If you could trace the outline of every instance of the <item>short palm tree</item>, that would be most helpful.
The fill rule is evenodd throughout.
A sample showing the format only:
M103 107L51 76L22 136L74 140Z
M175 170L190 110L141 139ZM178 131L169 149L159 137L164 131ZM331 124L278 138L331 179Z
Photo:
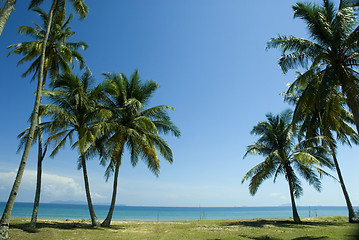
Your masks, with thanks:
M10 219L12 210L18 191L22 178L25 168L27 160L32 143L37 122L39 110L41 104L41 100L44 72L45 56L47 43L52 23L54 13L55 9L61 8L65 10L65 0L52 0L51 7L49 11L49 18L43 42L41 54L40 67L38 77L36 93L33 111L32 112L31 121L29 131L29 136L26 142L17 173L6 205L2 216L0 222L0 239L4 239L8 237L8 232ZM84 4L83 0L71 0L72 4L76 11L82 18L86 17L88 11L88 7ZM36 7L44 1L42 0L32 0L30 3L30 8ZM0 30L1 32L4 25L3 22L7 20L9 13L4 18L0 15ZM12 7L16 3L12 1Z
M141 82L137 71L136 70L129 80L124 74L104 74L105 78L105 82L103 86L103 90L105 94L102 102L104 107L112 112L112 117L107 120L105 134L101 140L103 148L102 153L103 159L102 164L109 163L105 174L108 178L111 172L114 172L114 176L113 193L110 208L107 216L101 225L107 227L109 226L111 221L116 199L118 176L124 150L127 148L131 157L131 163L134 167L140 158L145 162L150 170L158 177L160 165L157 151L171 164L173 160L172 152L168 144L158 135L163 134L172 133L175 137L180 137L180 132L176 126L172 123L168 115L167 110L173 110L171 106L161 105L145 109L154 91L158 88L158 84L152 81Z
M44 75L43 81L42 83L44 88L48 72L52 80L60 72L70 72L74 67L74 60L76 60L79 64L81 70L85 65L84 59L77 49L81 48L85 50L88 46L83 42L67 42L68 39L75 34L68 25L73 17L72 13L67 20L63 17L62 9L61 8L54 12L54 22L50 30L49 38L47 42L46 51ZM26 61L33 61L29 68L25 72L22 76L24 77L33 72L33 80L38 73L40 66L41 52L46 25L48 22L48 14L39 8L32 9L39 14L43 22L43 28L39 25L35 24L35 28L27 26L23 26L19 27L19 33L31 36L37 40L14 44L7 48L14 48L8 54L14 53L24 55L24 56L17 64L22 64ZM41 186L42 162L44 157L43 150L44 150L42 137L42 130L38 128L39 134L37 134L38 142L38 151L37 184L36 189L33 212L31 220L31 227L36 227L37 215L39 205ZM39 128L41 121L41 117L39 114L37 122Z
M104 112L97 107L97 100L101 94L100 87L91 88L92 78L89 72L85 72L80 78L72 74L66 73L59 76L53 83L54 90L50 91L44 91L45 96L52 103L47 105L43 105L43 111L42 115L51 119L51 121L43 123L43 127L47 132L51 133L50 140L57 143L50 156L56 155L60 149L64 147L67 141L70 141L71 147L77 149L79 153L79 168L82 168L86 195L92 223L93 227L99 225L93 207L90 191L86 163L89 150L94 146L99 127L95 124L102 118L105 117Z
M321 191L321 185L320 176L328 174L321 167L326 167L333 168L333 164L327 156L327 150L323 147L317 145L318 138L314 138L296 142L296 133L293 129L290 121L292 117L292 111L288 110L278 115L266 114L267 122L260 122L252 129L251 134L260 136L259 140L254 144L247 147L245 158L248 154L261 155L266 159L247 172L242 181L242 183L250 178L249 190L251 195L254 195L263 181L273 176L275 181L278 175L284 175L288 183L293 213L293 218L295 223L300 223L300 218L296 209L295 198L299 197L304 193L299 178L296 173L296 171L311 185L317 190Z
M337 86L346 98L346 103L353 115L355 124L358 132L359 130L359 101L357 96L359 95L358 77L359 55L358 51L359 41L359 31L357 14L353 7L349 7L343 3L341 9L336 9L335 4L328 0L323 0L323 6L311 3L298 3L292 7L294 11L294 17L302 19L306 24L312 41L292 36L279 36L270 40L267 44L267 48L278 48L282 50L282 56L279 60L279 64L285 74L290 69L301 67L307 68L306 72L302 74L314 76L306 88L311 88L319 78L323 82L321 86ZM326 88L321 88L323 98L327 92Z

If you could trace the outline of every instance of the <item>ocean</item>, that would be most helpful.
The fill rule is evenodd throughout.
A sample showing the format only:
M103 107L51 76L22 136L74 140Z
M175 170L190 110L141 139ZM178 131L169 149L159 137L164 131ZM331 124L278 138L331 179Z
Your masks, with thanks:
M112 220L131 220L154 221L196 220L209 220L232 219L247 219L270 218L290 218L292 215L291 207L287 206L283 207L158 207L124 206L116 206L114 212ZM41 203L39 208L38 217L43 218L70 219L86 220L90 218L87 205L72 204ZM340 206L313 206L307 207L299 206L298 210L300 217L321 216L347 216L347 211L346 207ZM12 213L12 218L31 218L33 203L15 203ZM103 205L93 205L98 219L105 219L109 206ZM5 206L6 202L0 202L0 211L2 212ZM355 207L355 210L358 211L359 207Z

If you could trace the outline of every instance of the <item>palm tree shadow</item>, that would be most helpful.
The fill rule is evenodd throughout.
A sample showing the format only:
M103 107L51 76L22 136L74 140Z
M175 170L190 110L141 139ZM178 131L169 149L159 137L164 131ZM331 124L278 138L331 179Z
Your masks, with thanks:
M237 235L240 237L247 238L245 239L260 240L268 240L266 239L275 240L282 240L282 239L270 237L269 236L253 237L246 235Z
M257 237L253 237L246 235L238 235L238 236L249 239L256 240L265 240L269 239L274 240L282 240L282 238L274 238L266 235L266 236ZM320 237L304 236L306 237L300 237L292 239L293 240L317 240L328 239L330 238L326 236Z
M15 229L19 229L29 233L36 233L40 231L40 229L47 228L59 229L64 230L70 230L85 229L97 231L95 230L100 230L103 228L98 228L94 227L90 224L81 222L55 222L47 223L49 222L45 223L37 223L35 228L30 227L29 223L10 224L9 228ZM119 225L115 225L117 226L111 226L111 228L118 229L123 229L126 227Z
M229 222L225 224L222 225L225 226L239 226L256 227L261 228L265 226L266 225L271 225L276 227L291 228L304 228L308 226L319 226L317 227L323 226L321 227L330 226L336 226L343 225L343 223L333 222L308 222L304 221L299 224L294 223L293 221L285 220L268 220L258 219L260 220L250 221L241 221Z
M319 240L324 239L328 239L330 238L326 236L324 237L316 237L306 236L304 237L300 237L292 239L293 240Z

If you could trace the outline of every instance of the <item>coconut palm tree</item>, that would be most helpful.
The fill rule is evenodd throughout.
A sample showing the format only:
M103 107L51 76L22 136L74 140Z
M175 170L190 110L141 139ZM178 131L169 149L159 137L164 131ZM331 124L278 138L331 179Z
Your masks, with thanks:
M6 0L4 6L0 11L0 37L2 33L2 32L9 17L16 3L16 0ZM88 12L88 8L87 7L82 0L72 0L73 4L74 7L79 14L80 14L81 18L85 18ZM32 0L30 3L29 9L30 9L39 5L44 1L42 0ZM63 4L66 3L62 0Z
M307 24L307 28L313 41L292 36L279 36L270 40L267 44L267 48L278 48L282 50L282 56L279 60L279 64L285 74L290 69L301 67L308 68L304 74L317 75L312 80L307 87L311 87L319 79L323 81L323 86L338 86L341 91L346 98L346 103L353 115L355 124L358 132L359 130L359 100L358 102L359 88L358 84L359 48L359 31L357 14L353 7L348 7L344 4L341 8L337 10L334 4L328 0L323 0L323 6L311 3L298 3L292 7L294 11L294 18L300 18Z
M263 181L273 176L275 181L278 175L284 175L288 183L293 213L293 218L295 223L300 223L301 221L296 208L295 199L302 195L303 191L300 180L296 173L296 171L311 185L317 190L321 191L321 185L320 176L324 175L328 175L321 167L326 167L333 168L333 164L327 156L327 151L324 147L317 145L318 137L296 142L296 132L292 127L291 122L292 114L289 109L278 115L266 114L267 122L260 122L252 129L251 134L260 136L259 140L254 144L247 147L247 151L244 156L245 158L248 154L261 155L266 159L247 172L242 181L242 183L250 178L249 190L251 195L255 195L259 187Z
M300 74L294 83L290 85L289 90L285 93L286 97L285 100L295 105L295 109L293 117L293 123L301 122L300 134L305 136L307 138L318 136L318 135L325 136L323 144L327 145L330 150L341 187L344 195L348 210L349 222L355 222L357 221L354 210L349 197L339 165L336 153L337 142L351 146L351 142L358 144L359 138L357 132L350 126L354 123L352 114L346 109L345 105L346 99L340 92L337 86L321 86L322 81L319 79L316 80L316 85L307 88L307 83L311 81L312 78L318 76L310 76Z
M343 8L344 7L349 7L347 6L354 7L359 6L359 1L357 0L340 0L339 9Z
M111 221L116 199L118 176L120 167L122 162L122 157L126 147L131 155L131 163L134 167L140 158L145 162L150 170L158 177L160 166L158 153L171 164L173 160L172 151L168 145L159 135L171 133L176 137L180 137L180 131L171 121L169 116L166 110L173 110L171 106L162 105L149 108L145 108L154 92L159 86L153 81L141 82L137 70L129 79L123 74L108 73L104 74L105 78L105 82L103 86L104 96L102 103L104 107L112 112L112 117L107 120L105 133L100 139L104 150L101 152L103 164L109 163L104 176L108 178L113 171L114 173L113 193L109 211L107 216L101 225L105 227L109 226Z
M99 132L99 128L96 124L101 118L105 117L104 110L99 109L96 102L101 94L100 87L91 88L93 81L90 72L85 72L80 78L70 73L65 73L59 76L53 83L54 90L50 91L44 91L44 94L51 104L43 105L43 111L42 116L50 117L51 121L43 123L43 127L47 132L51 133L50 140L56 142L54 149L50 156L55 156L68 140L73 148L77 148L79 155L79 168L82 168L86 195L92 223L93 226L99 226L98 221L94 211L91 197L86 164L89 150L94 146L96 136Z
M54 15L54 23L51 28L46 48L43 85L44 88L47 76L49 73L52 80L60 71L69 73L74 67L74 60L76 60L79 64L81 70L85 65L84 59L77 49L81 48L85 50L88 46L83 42L67 42L68 39L75 34L68 25L73 17L72 13L67 20L63 18L63 9L58 8ZM21 64L27 61L33 61L29 68L21 75L24 77L33 72L33 80L37 74L40 67L41 50L45 33L46 25L48 22L48 14L40 8L34 8L33 10L39 14L43 22L43 28L39 25L35 24L35 28L27 26L23 26L19 27L19 32L33 37L37 40L14 44L7 48L14 48L8 54L15 53L20 54L25 56L17 63ZM42 130L38 129L41 134L37 134L38 138L38 151L37 184L36 189L33 212L30 225L32 227L36 227L37 215L40 197L41 185L42 163L44 157L43 150ZM39 129L41 121L41 116L39 115L37 120Z
M38 120L38 124L36 128L34 133L34 137L35 141L31 141L33 146L37 141L38 143L38 153L37 172L37 176L36 187L34 203L32 215L30 225L31 228L35 228L36 226L38 210L39 206L41 189L42 175L42 162L46 154L48 146L48 142L47 141L44 145L43 142L43 130L41 126L41 115L39 115ZM17 136L20 140L18 151L22 150L29 136L29 128L28 128L22 132Z
M57 4L54 6L64 8L67 1L71 2L72 7L79 16L81 20L82 19L86 18L87 15L89 11L88 7L83 0L52 0L52 4ZM37 7L43 3L45 1L43 0L31 0L29 5L29 9L32 9Z
M49 35L52 23L53 16L55 9L60 8L65 8L65 0L52 0L51 9L50 7L49 13L48 22L45 35L43 41L42 49L41 53L40 66L38 77L36 94L34 106L32 113L30 126L29 131L29 136L25 145L24 150L14 182L13 186L12 188L0 222L0 239L4 239L8 238L8 233L9 223L11 215L12 210L25 168L34 135L36 124L38 117L39 108L41 104L42 85L44 74L44 69L46 48ZM83 19L87 15L88 11L87 7L82 0L71 0L72 3L75 9L80 15ZM44 1L42 0L32 0L30 4L30 8L36 7Z
M82 69L85 67L85 62L83 56L78 51L78 49L86 50L88 46L85 42L81 41L77 42L70 42L67 40L75 34L75 32L71 30L70 24L74 14L70 14L69 19L63 18L63 10L59 8L54 12L54 21L51 27L49 36L45 50L45 57L44 72L43 87L47 79L49 73L52 80L60 71L69 73L74 69L75 61L79 64L79 68ZM17 63L19 65L29 61L33 62L30 66L22 75L22 77L26 77L31 73L33 73L32 80L39 74L41 55L41 51L44 37L46 33L46 25L49 21L49 15L43 10L39 8L35 8L32 10L38 13L42 21L42 26L34 23L35 27L25 26L19 26L19 33L29 36L36 40L19 43L8 46L9 49L13 49L7 54L9 55L13 53L19 54L25 56Z

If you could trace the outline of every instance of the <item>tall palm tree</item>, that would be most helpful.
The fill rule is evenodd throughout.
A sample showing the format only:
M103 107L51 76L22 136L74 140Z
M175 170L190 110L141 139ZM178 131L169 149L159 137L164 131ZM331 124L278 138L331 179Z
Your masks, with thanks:
M36 226L38 210L39 206L41 189L42 175L42 162L46 154L48 146L48 140L44 145L43 142L43 130L41 126L41 113L38 118L38 124L36 128L34 133L34 137L35 141L31 141L33 146L36 142L36 138L37 139L38 145L38 155L37 170L37 174L36 189L34 202L32 215L30 225L31 228L35 228ZM20 140L18 151L19 153L23 148L26 143L29 136L29 128L28 128L22 132L17 136Z
M16 3L16 0L6 0L4 6L0 11L0 37L2 33L2 32L9 17ZM88 12L88 8L87 7L82 0L71 0L73 3L73 5L77 12L80 14L81 18L85 18ZM30 9L39 5L44 1L42 0L32 0L29 7Z
M85 65L84 59L77 49L81 48L85 50L88 46L83 42L67 42L68 39L75 34L69 25L73 16L71 13L70 16L67 20L63 17L63 9L59 8L54 13L54 23L51 28L46 48L43 85L42 88L44 88L48 72L52 80L60 71L69 73L74 67L74 60L76 60L79 64L81 70ZM21 64L27 61L33 61L29 68L21 75L24 77L34 71L33 80L38 73L40 66L41 52L46 26L48 22L48 14L40 8L34 8L33 10L39 14L43 22L43 28L39 25L35 24L35 28L28 26L23 26L19 27L19 32L33 37L37 40L14 44L7 48L14 48L8 54L14 53L21 54L25 56L17 64ZM38 139L38 151L37 183L33 211L30 226L32 227L36 227L37 214L39 205L41 186L42 162L44 157L43 150L42 130L39 129ZM39 128L41 121L41 116L39 115L37 120Z
M38 117L39 108L41 103L41 99L43 76L44 70L45 54L48 37L50 32L51 24L48 24L43 42L42 51L41 50L40 70L38 76L37 88L34 106L31 117L31 121L29 131L29 135L26 142L23 153L14 183L12 188L0 222L0 239L8 239L8 231L10 218L12 210L14 204L24 171L34 135L36 124ZM49 14L49 19L52 20L53 13L55 9L57 4L57 0L53 0Z
M0 9L0 37L2 33L2 32L9 17L12 11L13 10L16 3L16 0L6 0L5 4L4 5L3 9Z
M347 6L354 7L359 6L359 1L357 0L340 0L339 9L343 8L344 7L349 7Z
M267 122L260 122L252 129L251 134L260 136L259 140L254 144L247 147L247 151L244 156L245 158L248 154L261 155L266 159L247 172L242 181L242 183L250 178L249 190L251 195L254 195L263 181L273 176L275 181L278 175L284 175L288 183L293 213L293 218L295 223L300 223L301 221L296 208L295 199L301 196L303 192L300 181L295 170L311 185L317 190L321 191L321 185L320 176L324 175L328 175L321 167L326 167L333 168L333 164L327 156L327 151L324 147L317 145L318 138L314 138L296 142L296 132L292 127L291 122L292 114L289 109L278 115L266 114Z
M162 105L149 108L145 108L154 92L159 86L153 81L141 82L137 71L135 71L129 80L124 74L112 74L108 73L104 74L105 78L105 82L103 88L105 94L102 101L104 107L112 112L112 117L107 120L106 129L101 140L104 150L102 152L103 159L102 164L109 162L105 174L107 179L113 171L114 173L113 193L109 211L107 216L101 225L105 227L109 226L111 221L116 199L118 177L119 171L122 161L122 156L126 146L131 156L131 163L134 167L140 158L145 162L150 170L158 177L160 165L157 151L171 164L173 160L172 151L166 142L158 135L172 133L175 137L180 137L180 131L172 122L166 110L173 110L171 106Z
M104 117L104 110L98 109L96 101L101 94L100 87L91 88L93 80L89 72L85 72L80 78L70 73L66 73L59 76L53 83L54 90L50 91L44 91L46 98L52 103L47 105L43 105L43 111L42 116L50 117L51 121L43 123L43 128L51 134L50 140L57 142L50 156L55 156L62 147L69 141L73 148L77 148L79 155L79 168L82 168L86 195L92 223L93 226L98 226L99 224L93 208L86 164L89 150L94 146L96 136L99 130L96 124L100 119Z
M343 144L351 145L351 142L358 144L359 142L359 138L357 133L351 126L353 123L353 116L345 107L346 99L340 92L337 86L320 86L322 82L320 79L317 79L316 84L311 87L307 88L308 76L299 74L298 78L294 83L290 85L289 90L287 91L285 100L295 105L295 109L293 117L293 123L301 122L301 127L300 132L307 138L318 136L318 135L325 136L323 143L329 147L338 177L344 196L348 208L349 222L355 222L357 221L353 207L351 203L349 195L346 189L343 177L341 172L336 154L337 141ZM309 76L309 82L311 78L316 76ZM326 93L324 98L322 92ZM325 87L325 91L321 90ZM306 92L302 90L306 88Z
M80 19L85 19L89 11L88 7L85 3L84 0L52 0L52 3L55 3L57 8L58 7L65 8L65 6L67 1L71 2L72 7L78 15L79 15ZM37 7L43 3L45 1L43 0L31 0L29 5L29 9L32 9Z
M50 32L53 16L55 9L60 7L65 8L65 0L52 0L51 7L49 11L49 18L44 39L43 40L41 55L40 66L38 77L36 94L34 106L32 113L30 126L29 131L29 136L25 145L24 150L14 182L13 186L10 193L7 203L0 221L0 239L4 239L8 238L8 233L9 223L11 215L12 210L26 165L27 160L32 143L38 117L39 108L41 104L42 85L44 74L44 69L46 48L48 39ZM79 13L82 18L84 18L88 12L88 8L83 2L82 0L71 0L76 11ZM44 1L42 0L32 0L30 4L30 8L36 7Z
M357 14L353 7L348 7L344 6L337 10L334 4L328 0L323 0L323 6L311 3L298 3L292 7L294 11L294 18L301 18L306 24L312 41L305 39L292 36L279 36L270 40L267 44L267 48L278 48L282 50L282 56L279 60L279 64L285 74L290 69L301 67L307 68L306 74L315 76L307 87L312 87L319 78L323 82L323 86L338 86L346 98L346 103L353 115L355 125L359 133L359 99L358 101L359 89L358 83L359 49L359 31Z
M74 62L76 61L81 69L85 67L85 62L83 56L78 51L78 49L86 50L88 46L85 42L81 41L77 42L70 42L67 40L75 34L75 32L71 30L70 24L73 17L72 13L67 19L63 17L63 9L59 8L54 13L54 21L51 26L49 36L45 50L44 76L43 85L44 86L47 79L47 74L50 74L50 78L53 79L60 71L70 73L74 68ZM18 32L34 38L36 40L19 43L8 46L9 49L13 49L7 54L9 55L13 53L20 54L24 56L18 63L19 65L29 61L33 62L30 66L22 75L22 77L26 77L31 73L33 73L32 80L36 77L39 72L41 57L41 51L44 37L46 33L46 27L49 21L49 15L43 10L39 8L35 8L32 10L38 13L42 21L42 26L34 23L35 27L27 26L20 26Z

